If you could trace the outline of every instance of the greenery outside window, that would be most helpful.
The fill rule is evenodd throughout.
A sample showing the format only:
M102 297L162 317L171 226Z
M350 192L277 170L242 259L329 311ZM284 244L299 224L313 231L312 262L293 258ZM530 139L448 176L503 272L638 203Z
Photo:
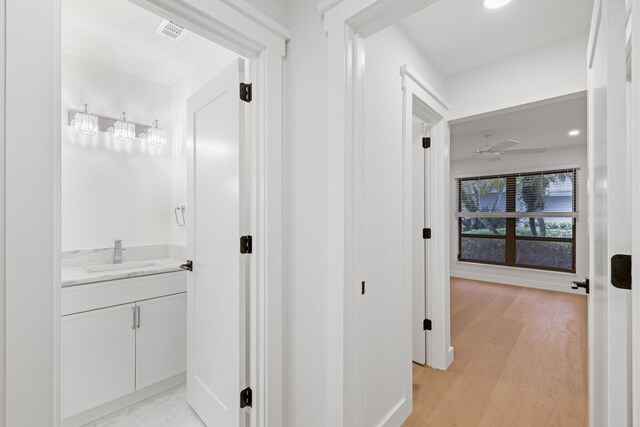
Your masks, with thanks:
M458 249L458 260L464 261L575 273L577 199L577 169L458 179L458 209L457 213L459 234Z

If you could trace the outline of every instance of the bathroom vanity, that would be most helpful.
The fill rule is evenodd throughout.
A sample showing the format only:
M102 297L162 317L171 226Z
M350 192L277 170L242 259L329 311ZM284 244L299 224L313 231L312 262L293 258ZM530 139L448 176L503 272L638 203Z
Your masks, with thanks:
M62 271L62 299L61 414L64 426L78 426L183 382L186 369L186 273L180 269L180 261L169 257L130 261L120 264L74 265L72 260Z

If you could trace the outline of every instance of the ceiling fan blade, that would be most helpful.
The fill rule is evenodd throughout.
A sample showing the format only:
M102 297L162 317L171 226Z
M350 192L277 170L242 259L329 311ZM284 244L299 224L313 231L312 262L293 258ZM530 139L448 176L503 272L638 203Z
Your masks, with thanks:
M492 146L490 150L495 152L505 150L510 148L519 144L519 142L518 141L510 140L506 140L504 141Z
M501 156L499 155L495 156L489 157L486 159L489 160L491 162L496 162L501 160Z
M500 153L501 155L508 154L538 154L546 152L546 149L515 149L517 150L513 150L501 151Z

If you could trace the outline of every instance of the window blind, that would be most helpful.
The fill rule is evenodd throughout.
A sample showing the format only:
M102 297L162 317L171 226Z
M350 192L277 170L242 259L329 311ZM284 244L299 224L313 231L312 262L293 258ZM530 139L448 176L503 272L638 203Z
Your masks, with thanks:
M457 218L578 218L577 196L578 192L578 169L564 169L540 172L496 175L457 179Z

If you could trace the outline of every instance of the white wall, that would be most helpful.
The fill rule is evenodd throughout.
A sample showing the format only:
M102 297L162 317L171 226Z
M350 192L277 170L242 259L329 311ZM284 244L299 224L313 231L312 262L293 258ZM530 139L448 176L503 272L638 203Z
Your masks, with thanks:
M580 146L552 149L542 154L504 157L500 162L479 161L474 159L453 161L451 165L451 225L451 276L458 277L567 292L572 292L570 285L573 280L582 280L589 275L588 261L587 194L587 146ZM455 217L456 207L456 189L455 178L461 176L477 176L508 172L516 172L526 170L550 170L567 166L580 166L578 185L578 208L579 216L576 226L576 274L477 264L458 261L458 223ZM576 293L585 294L582 290Z
M115 239L123 238L125 246L133 246L170 243L186 247L186 227L178 227L173 208L186 204L187 181L186 138L186 103L188 98L238 56L229 51L228 54L207 58L195 69L172 87L165 86L69 55L63 55L62 110L63 129L62 150L62 250L68 250L110 247ZM115 117L125 110L130 121L146 124L157 118L167 133L168 144L164 147L147 146L140 139L126 144L114 140L110 134L101 132L96 138L76 134L68 124L68 109L81 109L85 102L89 103L90 109L100 115Z
M124 239L125 246L170 243L170 225L173 220L170 173L171 163L171 93L170 88L68 55L63 55L62 92L62 250L68 250L110 247L115 239ZM78 135L68 123L68 109L80 110L85 102L95 114L115 118L126 110L129 121L149 125L155 118L168 132L168 145L164 147L147 146L139 138L129 144L115 140L110 133L102 132L95 136Z
M288 10L291 6L287 0L244 0L249 4L279 23L286 26L289 22L288 17ZM291 3L301 1L299 0L292 0ZM314 3L314 5L318 3Z
M586 62L587 34L578 34L548 45L448 77L446 83L448 99L452 107L451 120L466 117L586 90Z
M380 72L379 67L384 67L387 90L391 90L392 84L396 88L400 88L400 69L401 65L407 65L416 72L426 82L449 103L449 97L447 83L444 77L437 67L414 43L400 25L394 25L366 39L366 63L367 73L365 77L369 76L368 70L376 70L376 74ZM398 89L396 94L394 90L396 98L402 99L402 91ZM400 103L399 112L400 117L402 108ZM389 107L397 105L389 103ZM364 102L370 102L367 97Z
M406 64L446 98L443 79L435 68L398 26L393 26L366 39L364 169L363 221L364 245L364 268L362 280L366 280L367 286L364 314L364 391L363 425L380 425L392 413L405 394L405 378L403 371L409 362L404 343L406 327L403 288L403 97L401 82L400 67Z
M288 44L284 78L285 90L284 197L284 331L284 410L286 427L304 426L315 427L327 426L327 291L326 287L328 170L327 165L327 48L321 20L317 11L317 2L313 0L296 0L289 2L291 40Z

